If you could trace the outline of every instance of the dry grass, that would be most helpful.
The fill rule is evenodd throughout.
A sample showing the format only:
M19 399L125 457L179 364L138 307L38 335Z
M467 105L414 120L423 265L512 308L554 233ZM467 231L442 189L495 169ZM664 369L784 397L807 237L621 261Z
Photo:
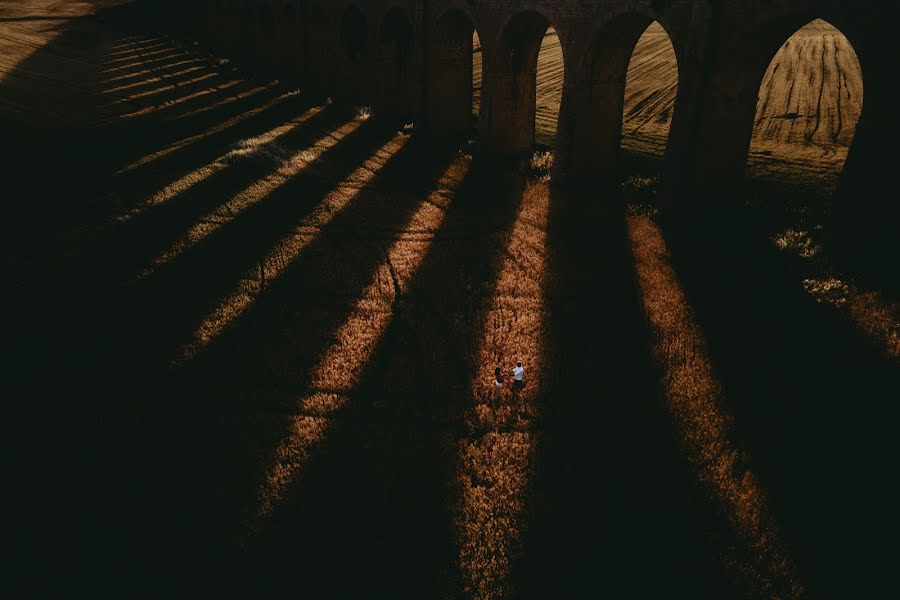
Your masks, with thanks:
M735 573L750 580L750 585L766 597L801 598L806 594L757 478L731 440L733 425L723 407L723 391L713 371L706 342L671 265L666 244L658 227L645 217L630 217L628 226L642 298L648 319L657 334L654 356L662 369L664 395L683 446L700 479L728 516L739 540L744 546L730 560ZM751 563L736 557L742 555L751 557Z
M900 302L892 301L889 295L879 290L867 288L864 284L857 283L832 265L827 254L818 239L821 234L821 226L815 226L813 230L790 227L773 236L771 241L779 251L800 261L803 287L817 302L834 308L862 334L874 342L890 360L900 360Z
M295 233L282 239L251 269L244 275L234 291L226 296L210 314L204 317L202 322L192 335L192 340L180 350L175 360L179 363L194 357L198 352L221 335L226 328L245 313L265 292L267 287L274 284L316 238L318 233L336 216L360 195L390 159L398 153L409 140L408 136L398 134L370 157L367 161L348 176L342 185L326 196L312 212L295 225ZM327 150L327 146L313 149L318 157Z
M622 521L620 544L634 526L653 522L653 508L706 529L689 543L677 536L678 552L701 557L684 579L725 578L732 597L797 597L804 591L764 490L737 437L743 425L729 413L703 329L681 285L660 231L650 218L656 179L633 176L622 187L634 214L625 222L616 211L555 199L545 182L521 186L518 175L472 176L469 156L427 158L405 132L378 132L364 110L352 118L299 104L293 94L267 98L252 84L244 96L201 95L191 83L183 113L169 121L162 106L184 106L181 95L149 111L146 138L124 130L110 154L83 159L89 169L104 161L100 182L76 173L61 211L50 197L16 199L41 216L18 233L7 227L31 261L9 275L11 314L23 316L11 334L40 365L23 373L27 404L41 411L23 429L42 429L41 445L15 489L35 548L77 539L80 552L62 553L59 562L77 569L102 563L131 583L161 554L197 578L201 595L274 596L301 589L309 595L507 598L523 593L523 555L547 538L533 537L539 499L582 508L564 533L547 585L564 584L576 563L590 575L607 567L594 558L621 554L610 538L584 526ZM896 305L830 274L808 276L805 286L817 299L863 321L862 330L897 357ZM536 472L547 439L568 444L571 430L555 421L567 404L582 436L554 479ZM633 140L665 129L661 97L626 113ZM815 262L821 253L805 228L791 228L773 241L785 253ZM526 366L527 386L515 400L508 386L498 398L491 378L495 365L508 371L518 359ZM659 573L674 557L624 556L642 576ZM632 580L608 569L594 589L640 591ZM632 64L641 75L664 49L659 39ZM133 55L133 40L109 47L112 67ZM584 245L570 245L573 231L553 229L567 210ZM543 152L532 160L532 173L545 178L553 163ZM139 46L159 59L168 41L145 37ZM639 352L651 353L662 375L640 370ZM163 81L136 59L134 71L154 85ZM632 313L650 323L656 338L644 340ZM670 422L654 412L658 384ZM595 406L586 411L566 396L575 391ZM556 486L577 469L586 476L570 487ZM656 525L646 525L644 551L656 542ZM138 81L116 80L121 93L141 89ZM634 484L641 477L666 481L657 488ZM727 527L708 516L717 509L727 515ZM62 488L67 502L45 510ZM577 374L558 357L579 358ZM199 582L203 573L235 573ZM176 128L153 138L159 123ZM132 281L149 263L152 276ZM73 222L86 205L96 213Z
M546 232L549 209L549 198L544 185L527 189L506 247L493 295L486 302L482 325L470 364L477 365L468 389L472 404L465 416L469 434L458 441L456 492L458 496L456 524L460 547L459 561L466 591L473 598L509 598L511 569L520 551L527 518L526 506L530 492L531 464L537 437L533 420L540 408L535 404L541 393L542 373L552 368L544 351L545 325L548 321L543 300L546 283ZM519 360L527 368L528 383L518 395L513 395L511 370ZM504 388L498 392L494 385L494 367L500 367L506 377Z

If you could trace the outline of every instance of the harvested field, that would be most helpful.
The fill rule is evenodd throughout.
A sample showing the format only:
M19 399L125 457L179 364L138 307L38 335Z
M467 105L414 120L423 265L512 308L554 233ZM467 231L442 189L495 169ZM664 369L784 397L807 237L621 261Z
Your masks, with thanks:
M863 85L861 70L854 51L846 37L828 23L818 20L804 27L788 40L773 59L762 85L749 166L752 176L781 178L800 176L807 180L833 180L842 169L861 110ZM662 156L665 150L677 89L677 67L675 53L667 34L660 24L652 23L636 46L628 71L622 145L625 150L641 155ZM552 147L563 84L562 49L552 27L545 36L539 57L536 120L536 143ZM480 91L481 72L480 49L476 40L475 89Z
M6 150L0 241L5 356L3 437L11 449L2 526L13 552L5 585L23 597L168 597L581 598L588 593L618 598L758 598L879 597L869 589L890 584L892 572L859 548L873 547L894 507L884 464L894 438L881 414L898 382L897 308L793 260L819 251L800 231L770 241L749 223L658 224L651 216L631 214L605 192L575 195L477 161L455 149L432 149L365 114L321 104L275 82L258 81L134 24L116 11L69 21L61 0L27 0L28 13L57 17L55 31L0 74L0 99L47 93L49 145L31 135L32 116L3 106L13 130ZM525 362L525 387L497 391L491 373ZM67 94L75 95L65 61L103 76L81 81L74 114L66 115ZM103 109L112 87L130 99L125 114ZM42 35L40 21L17 21L15 35ZM223 85L173 83L210 74L223 77ZM185 75L185 61L204 66Z
M801 177L808 182L824 177L833 181L842 169L862 110L863 94L862 72L856 55L847 38L828 23L818 20L803 28L790 38L774 57L762 84L749 163L752 175L778 178Z
M537 102L535 114L536 127L535 140L537 144L552 147L555 135L564 80L563 54L562 49L555 31L551 27L543 38L539 58L537 92Z

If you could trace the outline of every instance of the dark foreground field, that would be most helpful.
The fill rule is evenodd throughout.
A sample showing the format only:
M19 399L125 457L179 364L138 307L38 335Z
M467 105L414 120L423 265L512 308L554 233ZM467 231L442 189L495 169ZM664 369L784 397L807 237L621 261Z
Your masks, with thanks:
M497 172L454 149L426 150L408 132L331 107L311 105L302 94L247 78L224 65L127 25L116 12L69 22L0 81L0 95L88 38L96 52L79 60L109 78L81 87L87 115L103 115L100 126L69 115L4 145L3 242L4 438L9 444L3 531L14 553L4 584L17 597L410 597L865 598L889 582L888 557L876 549L896 532L891 489L891 403L897 395L896 311L890 297L830 267L802 219L815 212L774 211L770 195L734 217L684 223L655 218L645 203L653 185L631 178L620 195L568 195L514 172ZM522 359L529 382L515 402L508 392L494 404L491 372ZM108 90L133 85L129 111L102 111Z

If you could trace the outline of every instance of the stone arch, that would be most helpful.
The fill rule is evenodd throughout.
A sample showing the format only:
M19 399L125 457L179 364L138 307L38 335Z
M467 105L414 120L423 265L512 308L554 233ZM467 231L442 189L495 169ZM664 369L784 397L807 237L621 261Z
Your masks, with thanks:
M225 0L216 0L207 6L207 12L205 18L209 28L209 33L213 49L218 52L226 52L229 48L231 41L231 34L235 27L235 21L232 10L234 7Z
M501 32L495 54L489 64L489 76L486 81L482 110L482 125L485 146L494 154L519 158L529 156L534 148L538 58L545 34L552 24L549 18L540 12L530 9L513 14ZM565 58L565 46L563 52Z
M473 130L473 37L476 33L476 26L470 16L461 9L451 9L442 14L436 21L431 35L427 58L428 62L427 119L430 132L437 138L467 139Z
M276 19L275 12L270 2L267 1L262 3L259 13L259 21L261 32L266 36L271 36L275 34L276 28Z
M273 59L280 65L284 66L287 81L300 85L305 84L308 78L306 71L307 67L308 47L305 30L301 16L295 4L287 0L277 0L275 52Z
M332 90L333 83L332 78L334 66L334 49L335 42L331 22L328 15L321 4L317 3L310 6L306 15L305 24L307 51L307 83L312 95L321 97L329 94Z
M662 24L650 14L635 12L625 12L606 19L594 29L586 49L576 62L572 79L571 108L569 127L569 176L578 181L611 179L617 171L622 142L625 111L625 97L629 69L637 44L648 29L656 23L661 27L678 62L671 36ZM668 114L667 121L675 117Z
M414 80L413 70L415 43L415 30L412 22L406 12L397 5L388 10L381 22L378 33L376 53L376 115L389 118L406 118L411 116L416 91L412 85Z
M353 65L359 67L363 62L364 52L369 40L368 22L364 14L355 4L351 4L346 9L341 19L340 30L340 37L341 47L345 58Z
M345 103L360 105L365 105L370 102L371 94L371 80L367 67L367 53L370 43L369 25L365 15L356 4L350 4L345 10L341 18L338 37L340 45L341 69L339 74L338 99Z
M716 59L710 67L706 79L701 111L694 115L693 156L686 171L686 177L679 194L681 201L689 206L714 206L739 202L743 196L749 150L753 134L760 88L770 63L784 43L796 32L813 19L814 15L801 15L791 14L752 23L728 36L728 42L716 49Z

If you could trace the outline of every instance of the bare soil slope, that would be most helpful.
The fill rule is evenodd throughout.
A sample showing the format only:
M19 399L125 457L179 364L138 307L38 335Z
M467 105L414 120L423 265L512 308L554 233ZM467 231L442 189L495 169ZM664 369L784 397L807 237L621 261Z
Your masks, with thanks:
M786 42L773 59L761 87L750 161L752 174L786 176L797 175L809 180L821 176L833 179L843 166L862 110L863 96L862 72L856 54L846 37L826 22L818 20L800 30Z

